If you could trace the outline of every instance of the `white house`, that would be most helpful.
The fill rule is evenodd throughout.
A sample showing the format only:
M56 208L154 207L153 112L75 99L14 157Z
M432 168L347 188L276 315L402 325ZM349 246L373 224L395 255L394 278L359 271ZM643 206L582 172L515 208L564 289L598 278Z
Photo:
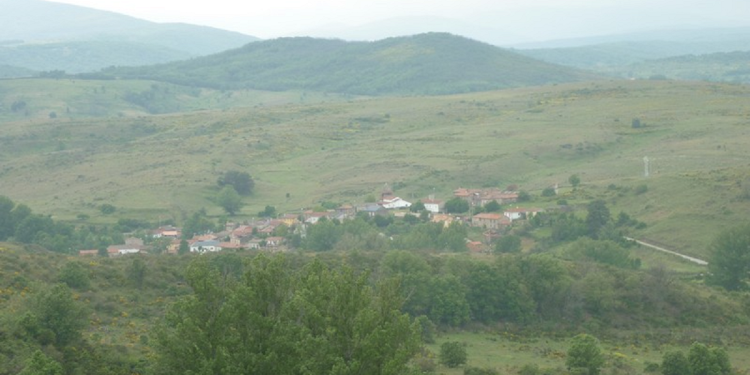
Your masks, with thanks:
M426 210L434 214L440 213L443 208L444 204L444 201L433 199L434 198L431 198L427 199L421 200L424 205L425 209Z
M205 253L206 252L217 252L222 250L221 246L219 241L213 240L209 240L205 241L197 241L190 245L190 251L193 252Z
M398 197L395 197L391 198L387 198L383 199L380 203L381 206L387 209L396 209L407 208L411 206L411 203L404 200Z

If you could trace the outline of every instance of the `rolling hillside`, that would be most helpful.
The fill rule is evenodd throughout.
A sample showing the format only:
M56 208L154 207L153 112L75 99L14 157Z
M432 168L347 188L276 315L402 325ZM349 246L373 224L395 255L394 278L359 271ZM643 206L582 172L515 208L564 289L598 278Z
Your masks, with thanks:
M750 206L750 171L747 166L750 116L745 106L750 90L744 86L664 81L605 81L435 97L381 98L331 102L335 98L302 93L223 92L207 90L190 96L190 89L146 82L110 81L37 81L39 94L27 91L23 94L33 111L29 116L7 110L18 98L11 95L14 81L0 82L7 101L0 146L0 178L5 196L28 204L36 211L71 220L81 214L106 222L97 207L105 202L118 206L118 214L126 217L171 218L177 221L204 206L212 216L222 213L213 201L216 179L227 169L247 170L256 181L256 194L246 199L241 216L252 216L269 204L282 211L314 206L323 200L356 203L377 192L388 181L401 197L418 198L433 193L444 199L456 188L519 185L538 199L534 205L555 205L559 198L574 204L599 197L608 201L614 213L621 210L649 224L636 235L699 257L706 253L707 244L721 228L745 219ZM173 100L205 111L151 116L142 108L124 100L124 93L155 90L154 105ZM103 98L123 108L107 117L91 118L75 115L78 107ZM561 197L539 199L542 188L562 183ZM563 187L571 174L578 174L583 182L575 194ZM643 178L643 156L651 159L651 177ZM634 130L631 119L639 118L644 126ZM57 116L51 120L46 114L57 107ZM71 106L70 115L60 109Z
M698 80L743 83L750 83L750 67L748 63L750 59L750 51L738 51L736 52L680 56L646 61L619 68L612 69L611 73L625 77L648 78L652 77L683 80Z
M0 64L22 66L29 70L40 71L46 71L61 70L71 74L96 71L108 66L123 65L134 66L155 64L190 58L190 54L186 52L165 48L161 46L140 43L113 41L77 41L69 42L26 44L13 46L0 46ZM22 70L16 77L24 76Z
M619 76L629 76L622 73L632 69L631 65L643 63L652 66L649 61L681 57L682 56L718 54L750 51L750 28L730 28L728 29L681 30L655 32L648 32L564 41L551 42L547 44L519 46L518 53L547 62ZM703 67L695 66L698 71ZM687 70L684 65L680 70Z
M113 65L124 66L147 64L178 60L193 56L206 55L238 47L258 39L247 35L208 27L184 24L160 24L114 13L65 4L38 0L0 0L0 39L2 63L31 69L64 70L72 72L93 71ZM78 56L76 60L61 54L60 50L74 51Z
M534 60L497 47L444 33L431 33L407 37L391 38L375 42L351 42L306 38L285 38L249 44L241 48L202 58L150 67L109 70L105 73L116 77L159 80L173 83L223 89L253 89L279 91L297 89L324 92L370 95L398 94L402 95L449 94L578 81L595 78L590 74Z

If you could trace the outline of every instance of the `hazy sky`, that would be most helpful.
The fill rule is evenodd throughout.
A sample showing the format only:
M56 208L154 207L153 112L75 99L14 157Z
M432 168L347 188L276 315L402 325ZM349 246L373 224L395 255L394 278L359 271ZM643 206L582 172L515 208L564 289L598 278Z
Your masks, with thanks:
M310 30L360 25L395 17L427 16L448 18L475 26L507 31L520 38L539 40L619 33L646 29L681 28L696 26L750 26L750 1L746 0L449 0L379 0L375 1L345 0L253 0L242 2L235 0L187 1L163 0L54 0L61 2L117 12L157 22L181 22L205 25L236 31L263 38L305 34Z

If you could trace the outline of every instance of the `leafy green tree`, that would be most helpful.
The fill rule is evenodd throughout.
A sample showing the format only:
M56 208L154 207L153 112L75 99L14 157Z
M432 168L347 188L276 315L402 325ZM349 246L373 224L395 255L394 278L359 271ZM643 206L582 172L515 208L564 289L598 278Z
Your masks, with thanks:
M267 217L271 218L276 216L276 209L274 206L266 205L263 211L258 212L258 216L263 217Z
M441 248L455 252L465 252L467 249L466 245L467 229L464 225L454 220L447 228L443 229L438 239Z
M186 254L190 252L190 247L188 242L184 239L181 239L179 245L178 250L178 254L183 255L181 254Z
M116 207L110 204L102 204L99 208L102 213L106 215L112 214L116 211Z
M595 240L583 237L569 245L567 253L574 259L579 260L588 260L610 265L621 268L632 269L637 269L640 265L640 261L635 258L631 258L628 250L617 243L609 240Z
M517 235L510 234L501 237L497 242L495 248L495 252L506 253L515 253L520 252L521 248L521 237Z
M661 373L664 375L690 375L691 373L690 364L684 354L680 351L672 351L664 354L662 361L661 368Z
M575 174L574 174L570 176L568 180L575 191L579 185L581 181L579 176Z
M182 235L183 239L189 239L198 234L205 233L213 229L215 225L207 218L204 210L203 210L193 213L189 219L184 222L182 230Z
M421 212L425 210L425 206L423 202L420 200L418 201L409 207L410 212L417 213Z
M132 261L127 270L127 275L129 279L138 289L142 289L147 271L147 267L145 261L140 257L134 257Z
M249 372L268 374L401 374L406 372L408 362L419 349L419 327L400 311L402 300L396 282L384 282L370 287L367 274L358 275L348 267L331 269L316 260L299 270L293 270L283 257L258 256L248 263L244 277L240 280L222 278L206 257L199 257L190 265L187 275L188 284L193 288L194 294L180 300L169 309L157 335L157 374L245 374Z
M309 227L306 239L306 248L315 251L325 251L332 250L341 237L342 234L340 228L330 220L323 220L321 219L315 224Z
M449 368L455 368L466 363L468 357L466 347L463 343L455 341L441 343L439 355L439 362Z
M234 170L230 170L220 177L217 182L218 186L223 188L228 185L233 187L238 194L245 195L250 195L253 191L255 185L254 181L248 173Z
M229 215L233 215L242 208L242 199L233 186L227 185L219 192L217 198L217 202Z
M72 344L80 340L82 331L87 326L87 312L74 300L71 290L64 284L56 284L52 288L40 292L33 301L30 311L29 319L35 323L25 325L28 327L36 327L30 333L34 334L43 341L48 341L59 348Z
M523 191L523 190L518 192L518 196L517 200L520 202L526 202L531 200L531 196L527 191Z
M456 197L455 197L445 202L445 211L448 213L463 213L468 212L470 208L469 204L466 200Z
M552 187L548 187L544 189L543 188L541 195L543 197L552 197L556 195L555 189Z
M600 373L600 369L604 363L604 357L599 346L599 341L593 336L586 334L579 334L572 339L571 344L568 350L566 360L566 366L571 370L581 370L590 375L596 375Z
M32 356L27 360L26 365L19 375L63 375L64 373L63 368L60 363L47 356L40 350L36 350Z
M727 353L722 348L710 348L700 342L694 342L691 346L688 352L687 359L690 365L691 375L727 375L731 373L731 367Z
M33 214L28 216L19 223L16 229L14 237L17 241L24 243L33 243L39 238L40 234L54 234L54 223L51 218L45 216Z
M459 326L469 321L470 317L470 307L467 301L466 294L466 288L456 276L452 275L442 275L437 277L433 278L431 288L431 296L429 317L434 322L438 324L450 326Z
M398 278L401 280L401 289L405 297L404 310L414 316L418 316L425 315L429 313L432 294L432 269L424 258L414 252L401 250L394 250L386 253L383 257L380 264L380 270L385 277Z
M484 205L484 207L483 207L485 212L497 212L501 210L502 208L500 204L495 200L492 201Z
M722 232L716 237L711 245L711 252L708 265L710 273L707 282L711 284L720 286L728 290L747 290L749 286L748 281L750 281L750 223L728 229Z
M88 271L80 262L70 261L63 266L58 276L58 280L68 285L69 287L79 289L86 289L90 287L90 280Z
M15 203L10 199L4 196L0 196L0 241L4 241L14 234L17 223L14 219L11 213L15 207Z
M588 235L592 238L597 239L599 235L600 230L606 226L610 222L611 218L610 212L603 200L595 200L587 205L587 211L586 224L588 231Z

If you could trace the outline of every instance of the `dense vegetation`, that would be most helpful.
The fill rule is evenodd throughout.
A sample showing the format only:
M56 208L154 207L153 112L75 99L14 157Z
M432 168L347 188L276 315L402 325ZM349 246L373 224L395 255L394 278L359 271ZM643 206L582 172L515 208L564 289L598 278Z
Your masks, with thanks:
M37 71L49 71L60 70L69 73L77 73L97 71L110 66L131 66L155 64L185 59L191 56L187 52L169 49L162 46L142 43L107 41L77 41L75 42L65 42L37 44L25 44L13 46L0 46L0 64L22 66L27 69Z
M157 80L180 84L223 89L254 89L278 91L296 89L327 92L369 95L402 94L415 95L451 94L576 81L593 78L590 74L541 62L489 45L449 34L432 33L408 37L391 38L375 42L351 42L306 38L285 38L249 44L239 49L188 61L134 69L112 69L104 72L111 76Z

